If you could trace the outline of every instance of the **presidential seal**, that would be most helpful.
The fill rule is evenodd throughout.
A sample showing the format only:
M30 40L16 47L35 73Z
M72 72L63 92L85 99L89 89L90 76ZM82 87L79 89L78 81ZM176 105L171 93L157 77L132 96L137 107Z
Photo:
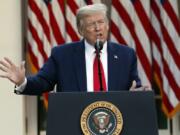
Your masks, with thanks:
M116 106L109 102L105 101L98 101L91 104L85 108L81 116L81 128L84 134L85 135L120 135L123 125L123 120L122 115L118 108Z

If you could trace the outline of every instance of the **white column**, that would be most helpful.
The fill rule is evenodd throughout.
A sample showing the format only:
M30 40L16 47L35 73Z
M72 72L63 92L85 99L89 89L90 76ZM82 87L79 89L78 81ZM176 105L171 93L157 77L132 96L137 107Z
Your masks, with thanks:
M0 7L0 58L1 60L5 56L9 58L14 62L19 65L22 58L22 37L21 30L22 32L21 9L21 0L1 0ZM15 95L13 91L14 89L14 85L9 81L5 79L0 78L0 135L25 135L25 131L24 104L24 97ZM1 71L0 74L2 73Z
M173 135L180 135L180 113L179 111L176 115L175 117L174 115L173 122Z

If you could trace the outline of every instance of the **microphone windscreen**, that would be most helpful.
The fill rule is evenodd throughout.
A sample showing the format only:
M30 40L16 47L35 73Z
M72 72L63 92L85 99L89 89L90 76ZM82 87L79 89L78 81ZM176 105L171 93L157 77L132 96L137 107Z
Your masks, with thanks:
M103 47L103 42L98 39L97 40L95 44L95 48L97 51L101 51Z

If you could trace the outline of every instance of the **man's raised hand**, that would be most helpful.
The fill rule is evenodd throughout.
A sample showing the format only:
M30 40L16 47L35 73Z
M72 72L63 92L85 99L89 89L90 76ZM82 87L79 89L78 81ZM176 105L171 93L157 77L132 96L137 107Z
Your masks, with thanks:
M12 82L16 85L18 86L20 85L24 82L25 78L25 64L24 60L23 62L21 62L20 66L16 66L11 60L6 57L2 60L0 60L0 70L3 71L3 74L0 74L0 77L9 79Z

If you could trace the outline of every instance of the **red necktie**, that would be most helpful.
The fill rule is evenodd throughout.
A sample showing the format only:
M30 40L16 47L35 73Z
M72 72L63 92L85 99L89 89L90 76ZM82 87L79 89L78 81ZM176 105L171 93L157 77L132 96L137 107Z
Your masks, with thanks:
M94 60L93 71L93 75L94 79L93 77L94 81L94 90L95 92L100 91L100 81L98 73L98 58L97 53ZM103 91L104 91L108 90L106 88L106 84L104 72L103 67L100 59L100 66L101 70L102 82Z

